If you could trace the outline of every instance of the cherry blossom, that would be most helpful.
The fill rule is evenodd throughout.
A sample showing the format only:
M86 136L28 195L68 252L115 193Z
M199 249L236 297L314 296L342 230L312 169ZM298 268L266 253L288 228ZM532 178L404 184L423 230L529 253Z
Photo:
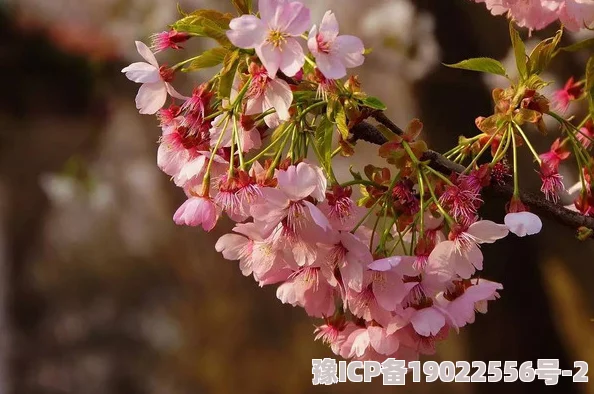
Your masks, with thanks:
M136 40L136 46L138 53L147 61L134 63L121 70L129 80L142 84L136 97L136 106L141 114L154 114L164 106L168 94L175 98L182 100L186 100L186 97L177 92L170 83L173 78L173 71L165 66L160 67L154 55L146 44Z
M293 76L300 70L304 63L305 56L300 43L296 38L306 31L310 23L310 11L301 2L286 0L259 0L260 19L253 15L244 15L231 21L227 37L235 46L246 49L255 48L256 52L266 69L270 77L274 79L279 69L287 76Z
M309 49L316 59L316 63L318 68L327 79L339 79L345 77L347 73L346 69L357 67L363 64L364 60L363 54L365 49L361 40L355 36L345 35L338 36L339 28L335 15L331 11L327 11L324 16L319 29L314 25L309 33L308 45Z

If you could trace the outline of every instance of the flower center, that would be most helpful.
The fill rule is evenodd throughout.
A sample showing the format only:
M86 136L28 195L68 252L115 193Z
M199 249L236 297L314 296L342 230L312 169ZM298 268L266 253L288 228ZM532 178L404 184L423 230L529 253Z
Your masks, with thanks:
M279 30L270 30L268 35L268 39L267 40L277 48L284 44L286 40L289 35Z
M330 42L325 41L321 34L316 34L316 39L319 51L325 54L329 54L330 52Z

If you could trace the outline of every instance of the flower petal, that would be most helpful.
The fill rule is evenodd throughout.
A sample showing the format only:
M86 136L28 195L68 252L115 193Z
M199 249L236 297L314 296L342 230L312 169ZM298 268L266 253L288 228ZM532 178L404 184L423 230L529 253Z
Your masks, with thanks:
M345 77L347 73L345 65L341 61L341 59L337 56L332 54L318 53L315 57L317 66L324 76L329 79L339 79Z
M339 30L339 26L336 18L333 12L329 10L325 14L322 20L320 27L320 33L324 41L333 41L338 36Z
M136 97L136 106L139 110L140 114L154 114L163 107L167 98L167 89L163 81L158 81L160 82L143 84L140 88Z
M266 110L270 108L274 108L279 119L283 121L290 119L289 109L293 100L293 95L288 83L279 79L270 81L269 80L269 85L265 92L264 96L265 104L263 110Z
M138 53L150 64L158 69L159 67L158 63L154 55L150 49L147 45L140 41L135 42Z
M281 63L282 54L279 48L268 42L267 42L255 48L257 54L262 63L266 69L270 78L275 78Z
M334 44L336 52L342 57L342 61L347 68L352 68L357 67L363 64L364 60L363 54L365 49L362 41L357 37L349 35L343 35L336 38Z
M241 17L235 18L230 22L229 26L231 30L228 30L226 34L232 44L240 48L247 49L254 48L262 44L266 38L267 31L264 23L254 15L242 15Z
M310 27L311 19L310 10L303 4L297 1L293 1L286 5L282 17L283 31L294 36L298 36L305 32Z
M159 70L154 66L150 64L143 62L137 62L131 64L123 69L122 68L122 73L125 73L126 77L130 80L134 82L141 83L153 83L157 82L161 79L160 77Z
M469 226L468 230L466 232L471 235L478 240L479 243L492 243L507 236L509 232L508 228L504 225L498 224L494 222L487 220L482 220L476 222Z
M504 222L507 227L511 232L520 237L523 237L527 235L532 235L536 234L540 232L542 228L542 222L538 216L530 212L519 212L515 213L510 213L505 216Z
M302 46L300 44L296 39L292 38L287 38L286 41L282 47L280 63L280 68L282 72L286 75L290 77L294 76L303 66L305 61L305 57Z

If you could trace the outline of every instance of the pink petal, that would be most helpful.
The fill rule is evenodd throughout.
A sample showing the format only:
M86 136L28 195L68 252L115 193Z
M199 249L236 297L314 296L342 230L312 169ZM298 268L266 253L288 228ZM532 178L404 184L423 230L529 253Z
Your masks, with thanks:
M324 41L329 42L334 40L338 36L339 30L339 26L336 17L332 11L327 11L324 16L321 23L320 28L320 33Z
M266 23L269 26L274 26L276 27L281 16L286 2L285 0L259 0L258 7L262 21Z
M247 238L237 234L225 234L220 238L215 245L216 252L222 253L224 258L228 260L239 260L241 256L241 251L248 242Z
M347 68L353 68L362 65L364 61L364 56L363 54L365 49L362 41L357 37L349 35L343 35L336 38L334 45L336 52L340 54L342 61Z
M171 84L167 83L165 83L166 88L169 95L173 97L184 101L189 99L189 97L184 96L175 90L175 89Z
M295 201L301 200L307 197L316 189L317 183L317 175L311 167L305 163L301 162L296 166L291 166L286 170L278 171L277 176L279 188L292 200Z
M159 67L158 63L154 55L150 49L147 45L140 41L136 41L135 43L138 52L147 62L153 66L158 69Z
M507 227L511 232L520 237L523 237L527 235L532 235L536 234L540 232L542 228L542 222L538 216L530 212L519 212L515 213L510 213L505 216L504 222Z
M254 15L242 15L241 17L235 18L230 22L229 26L231 30L227 31L227 36L233 45L237 47L247 49L254 48L262 44L266 38L267 30L264 23Z
M280 66L281 71L286 75L290 77L294 76L303 66L305 61L305 57L302 46L300 44L296 39L292 38L287 38L285 42L282 46Z
M333 54L318 53L315 57L317 66L324 76L329 79L339 79L345 77L347 73L345 65L341 61L341 60L337 55Z
M160 81L159 82L147 84L143 84L140 88L136 97L136 107L140 110L140 114L154 114L164 106L167 98L167 90L164 82Z
M128 79L134 82L141 83L154 83L160 81L161 78L158 69L152 65L144 62L137 62L125 67L122 71Z
M275 78L281 63L282 53L279 47L274 46L272 43L266 42L261 45L255 47L256 53L267 71L270 78Z
M390 355L394 353L398 350L400 343L397 336L393 335L387 335L386 330L376 326L371 326L367 328L371 346L379 353L385 355Z
M390 271L387 271L380 274L383 277L375 279L372 283L372 288L378 304L384 309L388 311L395 311L406 294L404 286L400 275ZM378 275L377 273L373 275Z
M264 99L267 105L266 110L270 108L275 108L276 114L280 120L284 121L290 119L289 110L293 100L293 95L289 86L286 82L279 79L270 81L264 95Z
M412 316L411 321L413 327L418 334L425 337L433 335L437 335L441 329L445 324L445 317L440 312L433 308L427 308L420 310Z
M318 53L319 52L319 48L317 40L317 34L318 30L316 25L314 25L310 30L308 36L308 40L307 42L308 48L314 55Z
M311 202L307 201L302 201L308 209L313 220L322 230L327 231L332 229L330 224L328 220L324 214L315 206Z
M482 220L471 224L466 232L471 235L477 239L479 243L492 243L507 236L509 232L508 228L504 225L498 224L491 221L486 220Z
M297 1L293 1L286 6L283 15L283 31L294 36L298 36L305 32L310 27L311 21L310 10L303 4Z

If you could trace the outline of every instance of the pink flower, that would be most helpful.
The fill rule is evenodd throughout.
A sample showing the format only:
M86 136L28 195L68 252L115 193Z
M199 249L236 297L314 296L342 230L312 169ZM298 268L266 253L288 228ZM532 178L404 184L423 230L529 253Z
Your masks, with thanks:
M259 0L260 19L253 15L243 15L232 20L229 25L231 30L227 31L227 37L237 47L247 49L255 48L258 56L267 70L270 77L274 79L279 69L286 75L290 77L295 75L303 66L305 57L302 47L296 38L306 31L310 24L310 11L301 2L285 0Z
M553 172L557 172L559 167L560 163L568 158L572 153L565 148L558 137L554 142L551 147L549 151L540 155L539 156L542 161L542 165L547 167L549 171Z
M348 232L341 231L338 236L338 242L330 248L327 259L332 269L339 268L341 281L344 289L350 288L358 292L362 291L363 281L363 275L364 269L374 260L367 245L354 235Z
M338 36L339 28L336 18L331 11L326 11L319 29L314 25L309 33L308 46L315 58L318 69L329 79L339 79L345 77L347 74L346 68L353 68L362 65L364 61L364 46L361 40L354 36L346 35Z
M566 28L573 31L577 31L584 28L590 27L594 21L594 3L589 0L553 0L562 4L559 7L559 18Z
M323 265L316 264L316 265L300 268L291 275L285 283L278 287L276 295L282 303L288 303L294 306L298 305L304 308L309 316L324 317L332 315L335 309L334 300L334 287L331 282L336 285L332 272Z
M215 205L210 198L198 196L190 196L178 209L175 213L173 219L177 225L197 226L201 225L204 230L208 232L214 228L218 220L218 213Z
M175 98L185 100L186 98L176 91L169 83L173 78L173 70L164 66L160 68L154 55L146 45L140 41L136 41L137 52L147 61L134 63L121 70L129 80L142 84L136 97L136 106L141 114L154 114L163 107L167 99L168 94Z
M541 163L540 175L542 183L541 190L545 195L546 199L552 201L556 203L559 201L559 193L564 190L563 177L559 173L557 169L554 165L544 161Z
M340 355L343 345L352 332L359 328L351 322L341 323L334 322L327 319L327 323L316 328L314 332L316 335L314 340L322 340L325 344L330 345L331 350L337 355ZM347 352L350 353L350 348Z
M344 343L341 352L341 356L348 358L353 357L362 358L370 349L382 355L391 355L397 352L400 344L398 336L393 333L388 333L386 329L378 326L369 326L366 328L360 328L352 332Z
M463 224L468 224L474 222L477 216L477 210L482 203L482 199L480 197L480 189L473 188L469 187L468 183L463 181L466 177L460 177L456 183L456 184L447 186L443 194L439 197L439 202L446 207L454 218L459 222Z
M217 242L215 247L218 252L222 252L224 258L230 260L239 260L239 266L244 276L253 274L254 278L262 285L286 280L294 271L299 268L294 262L291 255L285 249L282 241L280 232L273 232L269 237L263 237L259 227L253 223L237 224L233 230L235 233L223 235Z
M505 225L501 225L487 220L482 220L472 224L464 231L458 231L450 235L450 240L438 243L429 256L427 269L435 273L442 272L444 278L451 277L454 273L467 280L477 269L482 270L483 256L478 245L482 243L493 243L497 240L501 239L508 235L509 231Z
M178 32L174 30L164 31L160 33L153 34L151 37L152 41L151 49L156 53L168 49L174 49L176 50L183 49L179 44L184 42L188 40L191 36L187 33L182 32Z
M558 90L553 93L553 98L560 110L565 111L567 110L571 101L574 101L581 97L584 92L583 83L579 82L574 82L574 78L572 76L565 84L564 88Z
M291 89L287 83L280 79L271 79L268 72L264 68L252 63L250 66L250 73L252 76L251 84L246 94L247 101L245 115L255 115L263 113L271 109L275 109L275 112L264 117L264 119L269 128L273 128L278 126L283 121L290 119L289 110L293 100L293 95Z
M590 118L576 135L576 137L584 147L585 149L589 149L594 139L594 123Z
M252 206L251 213L257 223L261 223L263 228L270 229L275 227L279 223L284 220L288 230L291 234L305 237L313 241L321 241L320 236L325 232L331 230L330 224L322 212L311 202L306 199L311 196L320 196L320 178L319 173L312 165L302 162L295 166L291 166L286 170L277 172L278 189L266 188L262 190L264 199L263 203ZM316 228L323 231L316 231Z
M499 283L493 282L483 279L477 279L475 283L468 280L454 282L454 287L449 291L441 293L437 296L437 301L447 312L453 323L456 327L460 328L469 323L474 323L475 317L475 311L481 311L485 310L483 304L490 300L494 300L499 298L498 290L502 290L503 286Z

